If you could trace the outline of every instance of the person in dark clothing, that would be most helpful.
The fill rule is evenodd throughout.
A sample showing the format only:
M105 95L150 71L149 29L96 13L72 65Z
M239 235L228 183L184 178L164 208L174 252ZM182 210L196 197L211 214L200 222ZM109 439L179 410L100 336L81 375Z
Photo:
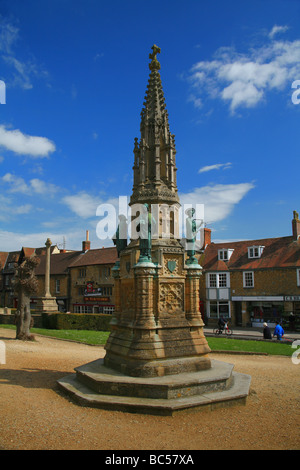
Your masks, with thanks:
M263 327L264 325L263 334L264 339L272 339L271 331L266 322L265 324L264 322Z
M222 316L221 316L218 321L218 326L220 330L223 330L226 324L226 323Z

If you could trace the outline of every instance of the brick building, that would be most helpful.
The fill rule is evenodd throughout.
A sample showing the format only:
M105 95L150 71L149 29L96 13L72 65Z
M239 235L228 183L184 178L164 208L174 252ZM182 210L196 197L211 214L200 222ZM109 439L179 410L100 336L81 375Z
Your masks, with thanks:
M203 269L203 277L200 296L203 302L203 312L208 324L214 324L220 316L231 319L232 325L241 326L261 326L265 320L273 327L275 320L288 319L291 311L300 320L300 223L298 213L294 212L292 223L292 236L225 243L208 243L201 261Z

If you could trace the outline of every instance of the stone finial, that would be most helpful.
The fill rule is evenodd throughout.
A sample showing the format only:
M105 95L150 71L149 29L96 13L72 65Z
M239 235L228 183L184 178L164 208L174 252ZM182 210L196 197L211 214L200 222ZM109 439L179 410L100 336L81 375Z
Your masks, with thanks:
M161 52L161 50L158 46L154 45L151 48L153 51L154 52L149 54L149 58L151 59L151 63L149 64L149 68L151 71L156 70L160 70L160 64L158 60L157 59L157 54Z
M293 217L295 220L299 220L299 213L297 211L293 211Z
M46 247L50 247L52 244L52 240L51 242L50 238L47 238L46 243L45 242Z

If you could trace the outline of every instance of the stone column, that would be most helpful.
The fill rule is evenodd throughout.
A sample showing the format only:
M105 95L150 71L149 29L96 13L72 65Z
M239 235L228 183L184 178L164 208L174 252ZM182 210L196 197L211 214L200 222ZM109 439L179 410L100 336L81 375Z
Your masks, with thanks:
M46 257L45 276L45 297L51 297L50 288L50 248L52 244L52 243L49 237L45 243L46 247Z
M187 275L185 283L185 304L186 318L192 325L199 326L204 326L200 310L200 297L199 293L200 283L201 269L199 265L195 265L195 267L191 266L186 268L188 269Z
M110 323L111 326L116 325L118 324L121 308L122 308L121 303L121 294L120 287L121 289L120 268L120 263L118 260L115 265L112 269L112 276L114 279L114 289L115 305L115 309L112 315L112 319Z
M155 265L152 263L142 263L138 264L134 267L135 273L136 309L135 327L148 329L149 328L155 328L156 326L154 311L154 305L153 301L154 289L153 281L155 273Z

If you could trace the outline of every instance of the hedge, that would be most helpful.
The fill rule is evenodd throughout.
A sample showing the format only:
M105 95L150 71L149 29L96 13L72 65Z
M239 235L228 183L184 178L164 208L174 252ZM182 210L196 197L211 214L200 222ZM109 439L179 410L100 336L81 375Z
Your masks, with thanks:
M81 314L61 313L56 313L50 314L42 313L43 327L48 329L69 330L73 329L76 330L89 330L106 331L110 331L110 327L109 324L112 319L112 315L108 314Z

